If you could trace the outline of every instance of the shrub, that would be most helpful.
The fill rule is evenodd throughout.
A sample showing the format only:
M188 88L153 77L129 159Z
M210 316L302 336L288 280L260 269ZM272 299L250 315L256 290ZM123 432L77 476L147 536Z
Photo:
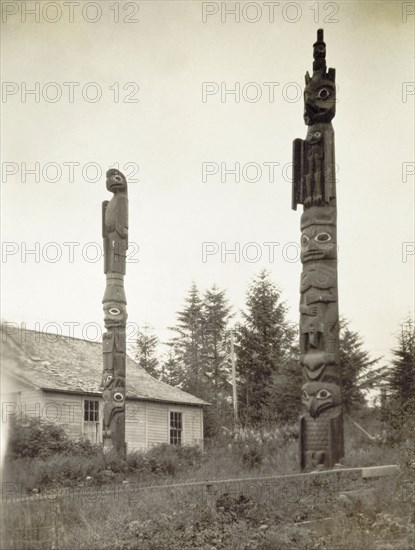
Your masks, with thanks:
M136 473L146 473L150 471L150 466L149 461L144 454L140 452L134 451L135 452L128 453L126 458L126 462L130 471L134 471Z
M383 416L387 424L388 443L392 445L398 444L412 438L413 436L415 425L415 395L404 404L397 399L390 399L384 407Z
M93 457L100 452L101 446L92 444L85 436L81 435L75 440L68 436L64 429L60 426L42 419L34 418L29 418L24 420L13 420L9 435L9 439L7 453L8 457L13 459L24 458L45 458L54 456L57 454L69 454L81 457Z
M50 456L56 453L64 452L68 450L72 443L62 427L56 425L37 418L29 418L24 421L14 419L12 422L9 439L8 453L11 458L29 458Z
M244 465L251 469L252 469L261 465L263 461L264 457L264 451L263 447L254 444L251 442L246 444L242 450L242 460Z
M200 466L202 458L202 453L199 447L187 446L176 446L165 444L161 444L151 449L146 455L150 465L150 468L153 473L173 476L180 470L191 467L196 468Z
M61 485L105 484L123 480L130 475L142 480L157 476L173 476L180 471L186 471L190 468L198 468L201 463L202 453L199 447L177 447L165 444L151 449L148 453L136 452L128 453L125 458L118 457L115 452L104 452L101 445L94 445L84 437L74 440L70 438L60 426L37 419L29 419L25 422L15 421L10 435L7 458L5 466L5 478L19 483L29 491L45 487Z
M232 450L233 460L241 459L242 465L248 469L260 468L262 466L271 466L282 454L286 453L287 445L292 444L293 441L298 438L298 426L294 425L284 425L282 426L272 426L259 428L247 427L236 430L229 434L229 445Z

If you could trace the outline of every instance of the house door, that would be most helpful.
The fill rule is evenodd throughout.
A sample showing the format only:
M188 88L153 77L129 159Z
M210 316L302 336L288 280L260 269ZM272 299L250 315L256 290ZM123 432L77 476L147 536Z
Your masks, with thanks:
M100 443L100 429L99 406L99 400L85 400L84 405L84 434L86 438L94 444Z

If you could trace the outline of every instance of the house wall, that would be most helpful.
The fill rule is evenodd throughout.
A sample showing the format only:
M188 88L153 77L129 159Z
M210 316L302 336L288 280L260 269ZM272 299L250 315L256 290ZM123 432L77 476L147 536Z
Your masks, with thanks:
M7 376L2 373L1 382L2 419L2 424L7 426L8 422L11 418L23 419L26 417L35 417L39 418L42 416L44 401L42 391L22 381Z
M100 398L93 396L89 397L82 395L69 394L57 392L49 392L44 392L44 398L45 402L44 409L44 419L52 422L56 422L64 428L71 437L77 438L81 435L86 435L84 419L84 404L85 398L100 401Z
M178 405L166 403L160 403L148 401L135 401L130 403L131 410L132 412L128 413L128 401L127 403L126 426L126 439L128 451L149 449L159 444L170 442L170 411L182 412L182 422L183 420L182 441L182 445L203 445L203 411L201 407L186 405Z
M27 417L35 417L40 418L42 413L43 401L42 392L30 385L7 376L2 371L1 382L1 407L2 411L1 428L1 456L3 460L6 451L12 419L23 420Z
M41 418L61 425L71 437L76 438L83 434L94 442L102 442L102 414L103 402L101 397L55 392L43 391L24 386L18 382L14 382L7 385L7 393L2 395L3 407L3 418L5 409L4 403L11 403L5 407L11 417L14 410L23 415ZM182 445L203 445L203 412L201 407L188 405L177 405L159 402L132 400L126 400L126 442L128 451L140 450L144 451L156 445L170 442L170 411L182 412ZM98 423L84 422L84 403L86 399L99 401L100 411Z
M127 451L143 451L147 449L147 438L148 434L147 419L147 403L144 401L131 401L127 399L126 404L126 435Z

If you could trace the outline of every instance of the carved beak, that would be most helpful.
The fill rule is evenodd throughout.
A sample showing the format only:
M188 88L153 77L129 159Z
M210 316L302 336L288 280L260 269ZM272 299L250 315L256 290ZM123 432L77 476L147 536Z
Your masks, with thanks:
M318 407L318 403L316 399L314 397L311 401L310 408L310 414L314 419L317 415Z

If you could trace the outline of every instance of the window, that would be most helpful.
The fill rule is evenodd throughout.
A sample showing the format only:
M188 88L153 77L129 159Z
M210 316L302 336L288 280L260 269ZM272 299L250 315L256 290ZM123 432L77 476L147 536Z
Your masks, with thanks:
M99 420L99 401L88 400L84 400L84 421L87 422L98 422Z
M181 445L182 439L182 412L176 412L170 411L170 444L175 445Z

